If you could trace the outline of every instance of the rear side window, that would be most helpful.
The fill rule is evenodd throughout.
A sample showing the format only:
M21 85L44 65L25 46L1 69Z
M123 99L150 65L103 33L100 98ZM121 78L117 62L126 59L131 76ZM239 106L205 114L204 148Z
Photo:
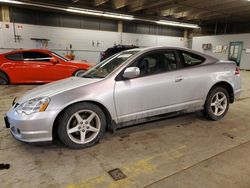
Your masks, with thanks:
M9 54L5 56L6 59L11 60L18 61L22 61L23 59L22 53L12 53L14 54Z
M180 52L183 60L184 66L184 67L188 67L198 65L204 62L205 60L205 58L200 56L196 54L195 54L188 52L182 51Z
M51 58L51 56L45 53L37 52L24 52L23 55L24 60L27 61L42 61L49 62Z

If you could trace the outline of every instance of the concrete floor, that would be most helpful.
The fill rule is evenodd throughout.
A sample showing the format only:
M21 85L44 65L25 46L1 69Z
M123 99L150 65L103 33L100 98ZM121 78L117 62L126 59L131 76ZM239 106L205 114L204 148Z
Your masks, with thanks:
M102 141L95 146L87 149L79 150L71 150L59 144L52 144L43 146L39 146L21 143L13 139L7 129L3 128L3 116L10 106L13 98L36 86L0 86L0 163L10 163L10 169L6 170L0 170L0 188L21 187L49 187L86 188L103 187L114 188L125 187L129 188L138 187L163 187L192 188L215 187L250 188L250 88L250 72L241 71L243 82L243 92L241 98L235 103L231 105L228 113L223 120L216 122L206 120L200 113L196 113L128 128L119 131L114 135L107 133ZM108 171L119 167L127 177L123 180L115 181L109 176Z

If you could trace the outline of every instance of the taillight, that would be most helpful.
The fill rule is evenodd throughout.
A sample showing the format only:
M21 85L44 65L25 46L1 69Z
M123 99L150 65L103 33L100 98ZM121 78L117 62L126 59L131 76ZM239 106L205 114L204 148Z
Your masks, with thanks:
M240 75L240 71L239 67L236 67L235 71L235 75Z

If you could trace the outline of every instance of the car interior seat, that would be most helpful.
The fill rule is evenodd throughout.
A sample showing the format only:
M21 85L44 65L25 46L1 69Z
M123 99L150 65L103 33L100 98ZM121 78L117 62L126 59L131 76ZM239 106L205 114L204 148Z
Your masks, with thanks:
M140 70L140 76L144 76L148 74L149 63L147 59L143 58L145 59L143 59L140 61L139 61L138 65L137 65Z
M162 53L161 55L157 56L157 65L156 63L157 67L157 72L162 72L167 71L171 70L170 69L169 65L170 66L166 58Z

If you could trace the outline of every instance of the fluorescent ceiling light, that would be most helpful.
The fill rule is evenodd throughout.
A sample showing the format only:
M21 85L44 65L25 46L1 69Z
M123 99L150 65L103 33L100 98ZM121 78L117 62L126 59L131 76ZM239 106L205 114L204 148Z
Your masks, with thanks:
M133 20L134 18L133 16L129 15L120 14L108 12L92 10L88 9L78 9L71 7L70 7L66 9L66 11L74 13L77 13L89 15L100 16L114 18L120 19Z
M112 18L119 19L131 20L135 19L148 22L154 22L158 24L165 25L173 26L177 27L194 28L200 28L199 25L181 22L173 21L161 20L157 21L145 19L137 18L133 17L135 16L130 15L115 13L102 11L87 9L83 9L72 7L65 8L63 7L59 7L47 5L31 3L27 2L23 2L14 0L0 0L0 3L19 4L30 6L34 6L36 7L53 9L63 11L88 15L99 16Z
M160 20L155 22L158 24L164 25L175 26L179 27L194 28L200 28L199 25L195 24L186 23L182 22L170 21L164 20Z
M0 0L0 3L5 3L18 4L24 4L22 2L13 0Z

